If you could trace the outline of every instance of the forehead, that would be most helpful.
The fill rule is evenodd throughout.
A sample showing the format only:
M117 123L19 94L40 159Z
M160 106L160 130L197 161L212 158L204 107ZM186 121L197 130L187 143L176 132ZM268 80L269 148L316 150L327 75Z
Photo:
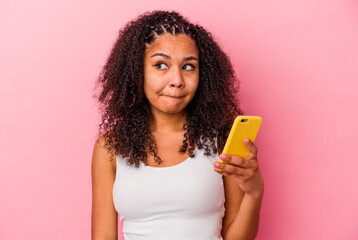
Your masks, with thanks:
M162 51L172 55L186 55L190 54L198 57L199 52L194 41L188 36L184 34L179 34L175 36L174 36L170 34L163 34L156 38L154 42L153 41L150 45L146 45L146 55L156 52Z

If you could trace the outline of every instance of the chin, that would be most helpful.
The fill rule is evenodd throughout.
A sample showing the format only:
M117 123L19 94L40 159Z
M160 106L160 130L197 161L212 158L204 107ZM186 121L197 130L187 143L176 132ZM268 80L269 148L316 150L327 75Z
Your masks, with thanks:
M181 103L177 102L171 102L165 101L167 102L161 102L154 105L155 104L151 104L152 106L152 110L156 110L161 112L164 113L173 114L177 114L182 112L185 111L187 105L189 105L182 101Z
M168 107L156 108L162 112L170 114L175 114L183 112L185 109L185 105L184 107L182 106L178 107Z
M172 114L180 113L185 109L174 109L176 110L170 109L165 110L161 111L167 113Z

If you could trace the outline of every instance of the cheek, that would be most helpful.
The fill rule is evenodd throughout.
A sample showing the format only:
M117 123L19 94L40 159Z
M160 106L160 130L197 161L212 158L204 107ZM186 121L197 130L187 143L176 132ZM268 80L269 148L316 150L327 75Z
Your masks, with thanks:
M144 81L143 85L145 94L147 97L148 99L148 95L151 95L153 91L157 88L156 85L155 76L153 76L153 72L151 71L150 70L150 66L146 66L144 72Z
M194 80L196 81L192 81L190 84L189 88L192 93L195 93L196 92L198 88L199 82L198 80Z
M157 94L155 93L160 93L164 87L164 86L160 81L153 79L145 79L144 82L144 91L148 98L148 95Z

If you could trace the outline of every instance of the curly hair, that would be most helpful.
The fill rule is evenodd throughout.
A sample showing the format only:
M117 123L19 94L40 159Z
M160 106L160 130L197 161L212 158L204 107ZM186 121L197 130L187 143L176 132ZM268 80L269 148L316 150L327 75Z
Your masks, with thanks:
M199 51L199 84L194 97L185 109L187 113L186 121L183 127L185 131L183 142L178 151L183 153L188 152L189 157L194 157L195 144L200 150L204 148L206 156L222 151L224 145L233 121L237 115L242 115L237 97L239 83L236 79L232 65L228 57L213 38L212 34L199 25L191 23L178 12L157 10L143 13L134 20L130 21L122 28L107 60L96 81L95 89L100 89L99 93L94 95L100 106L102 120L99 126L98 137L103 134L106 148L110 151L114 152L127 159L127 163L138 167L141 161L147 164L147 153L152 154L156 162L161 163L157 148L156 141L150 130L150 124L153 118L150 108L150 104L144 93L144 57L147 44L152 43L160 34L169 33L175 36L179 34L185 34L194 40Z

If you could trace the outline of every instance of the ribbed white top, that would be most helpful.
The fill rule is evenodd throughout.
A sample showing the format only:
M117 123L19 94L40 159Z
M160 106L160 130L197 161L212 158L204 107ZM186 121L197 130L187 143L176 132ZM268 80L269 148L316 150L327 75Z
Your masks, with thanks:
M204 150L195 149L195 158L188 158L179 164L168 167L152 167L141 163L139 168L127 165L126 161L117 155L116 159L117 163L116 177L113 188L113 198L115 207L123 224L124 240L131 240L217 240L222 239L220 235L224 213L224 203L225 199L223 181L222 176L214 171L213 162L219 159L218 153L214 156L204 156Z

